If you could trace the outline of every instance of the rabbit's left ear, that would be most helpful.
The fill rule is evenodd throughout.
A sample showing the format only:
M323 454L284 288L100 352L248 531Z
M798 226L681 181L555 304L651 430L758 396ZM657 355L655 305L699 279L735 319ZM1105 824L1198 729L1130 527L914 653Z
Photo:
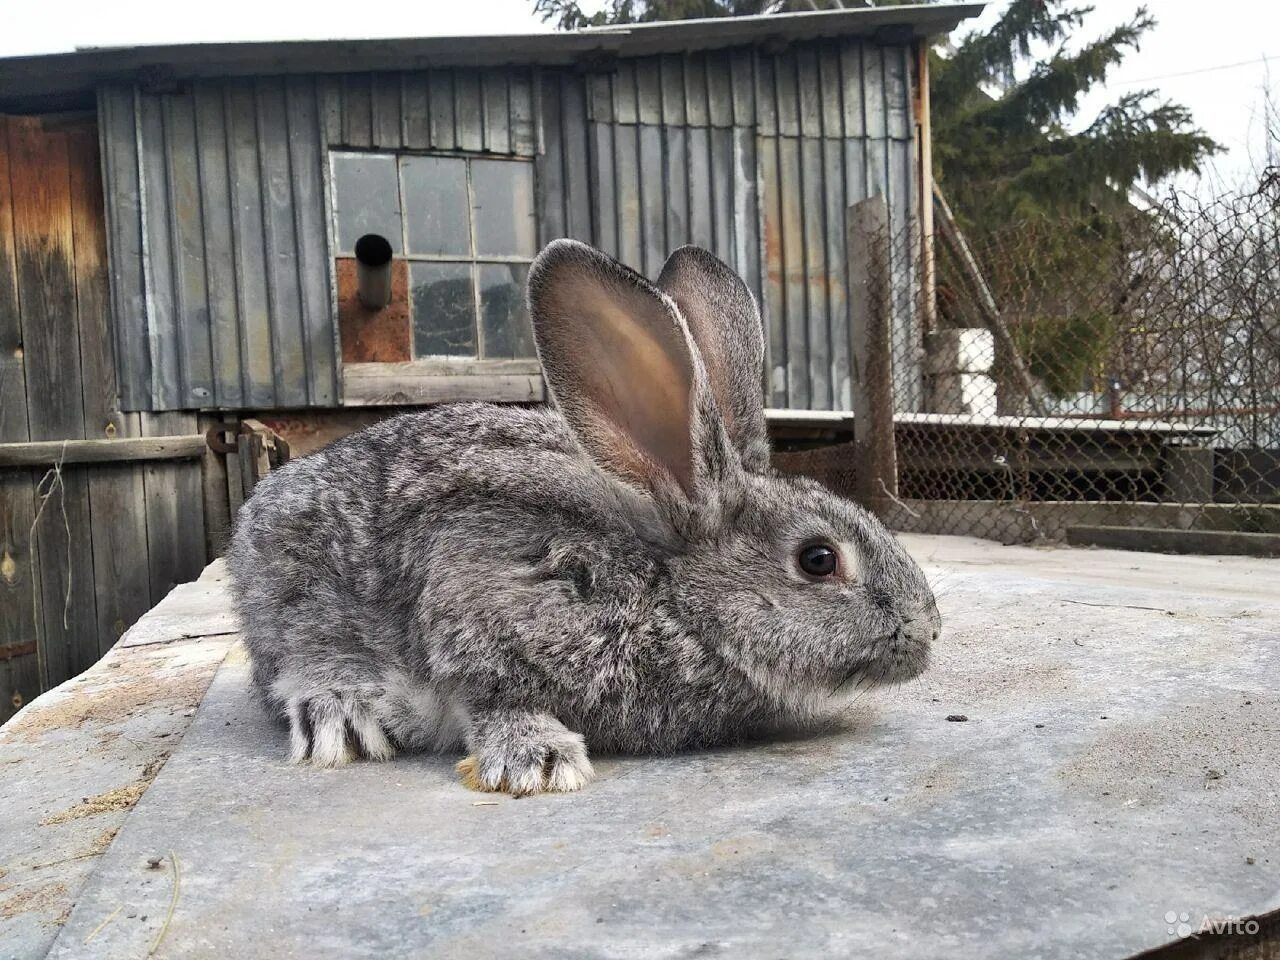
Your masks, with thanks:
M668 258L657 281L657 286L676 303L700 354L709 385L729 437L745 468L754 472L766 472L770 465L770 452L763 403L764 330L756 300L736 273L718 258L701 248L692 245L679 248Z

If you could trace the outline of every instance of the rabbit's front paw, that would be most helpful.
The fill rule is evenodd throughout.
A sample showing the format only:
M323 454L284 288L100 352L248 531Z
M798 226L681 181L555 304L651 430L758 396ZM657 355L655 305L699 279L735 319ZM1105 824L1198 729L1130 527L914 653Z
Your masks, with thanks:
M569 730L551 716L522 713L487 717L474 724L470 744L475 752L458 763L457 769L465 786L474 790L490 792L505 792L517 797L546 792L572 792L580 789L592 779L593 773L582 736Z

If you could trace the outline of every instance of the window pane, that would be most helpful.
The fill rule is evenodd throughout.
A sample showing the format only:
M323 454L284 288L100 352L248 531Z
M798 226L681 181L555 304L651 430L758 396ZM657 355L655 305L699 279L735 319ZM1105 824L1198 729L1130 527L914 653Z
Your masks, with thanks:
M527 314L525 299L525 289L529 268L528 264L481 264L479 270L484 349L486 358L519 358L535 356L533 333Z
M531 163L518 161L474 160L472 164L472 181L477 253L482 256L534 256L536 252L536 231L534 198L533 167Z
M334 212L339 253L351 253L358 238L367 233L381 234L390 242L394 253L401 253L402 232L396 159L388 155L334 152L332 156Z
M410 264L410 276L415 356L476 356L473 288L470 263L433 263L415 262Z
M409 253L420 255L470 257L470 243L467 211L466 161L461 158L407 156L401 159L404 196L404 214L407 225Z

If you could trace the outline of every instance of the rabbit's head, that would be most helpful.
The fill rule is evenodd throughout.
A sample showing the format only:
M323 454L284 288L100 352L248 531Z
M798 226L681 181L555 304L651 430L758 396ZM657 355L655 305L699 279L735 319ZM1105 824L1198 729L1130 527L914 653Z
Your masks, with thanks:
M782 477L771 470L762 396L764 341L759 311L749 291L733 271L707 251L685 246L671 255L655 285L609 257L577 241L557 240L544 249L530 270L529 301L538 350L553 398L583 450L612 482L629 491L613 502L633 504L634 524L662 555L669 582L662 606L692 628L706 650L773 700L797 706L867 685L905 680L921 672L940 629L939 613L923 573L884 526L867 511L807 479Z

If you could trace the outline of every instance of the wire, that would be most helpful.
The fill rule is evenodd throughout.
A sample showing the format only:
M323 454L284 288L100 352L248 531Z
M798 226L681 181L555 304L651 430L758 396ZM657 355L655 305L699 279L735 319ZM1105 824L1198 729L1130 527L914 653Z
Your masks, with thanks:
M1276 56L1264 54L1252 59L1211 66L1197 69L1135 79L1113 81L1110 85L1131 85L1225 70L1263 63Z

